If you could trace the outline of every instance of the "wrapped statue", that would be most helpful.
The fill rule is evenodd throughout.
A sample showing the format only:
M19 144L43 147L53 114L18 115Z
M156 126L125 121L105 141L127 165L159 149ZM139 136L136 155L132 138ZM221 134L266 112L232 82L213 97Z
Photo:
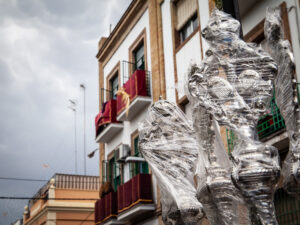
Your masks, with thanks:
M150 166L153 173L157 179L160 188L162 209L162 216L163 220L166 225L195 225L200 224L204 215L201 204L196 198L196 190L194 184L194 169L196 161L198 157L198 147L192 125L187 119L184 113L174 104L164 100L159 100L150 107L147 119L139 127L140 138L139 143L139 149Z
M212 119L217 121L220 126L224 126L235 133L238 138L237 142L232 153L233 168L232 173L233 182L240 191L253 215L257 215L258 218L263 225L277 224L273 202L273 197L275 189L280 173L280 169L278 152L276 148L260 142L256 131L256 125L259 117L266 113L268 104L272 96L273 87L272 83L277 72L277 66L271 57L259 47L252 44L247 44L239 38L240 23L229 15L219 10L214 10L209 20L207 27L203 29L202 36L206 39L210 46L202 66L193 70L189 75L188 82L188 88L191 96L196 100L198 105L202 107L211 115Z
M212 115L208 113L206 109L199 104L194 104L193 115L193 123L198 143L200 147L198 165L196 169L197 185L197 198L202 204L206 215L211 225L249 225L249 217L247 209L242 202L237 190L233 184L231 178L232 167L221 139L218 126L215 120L213 120ZM205 170L202 169L204 165Z
M278 65L278 74L274 83L275 89L276 103L280 110L280 112L284 119L289 139L289 152L283 164L283 186L288 193L295 195L299 198L300 196L300 116L299 101L297 93L297 89L295 75L295 66L290 44L288 40L284 40L281 22L280 9L278 8L273 9L269 8L267 11L265 23L265 35L267 42L267 47L268 51Z

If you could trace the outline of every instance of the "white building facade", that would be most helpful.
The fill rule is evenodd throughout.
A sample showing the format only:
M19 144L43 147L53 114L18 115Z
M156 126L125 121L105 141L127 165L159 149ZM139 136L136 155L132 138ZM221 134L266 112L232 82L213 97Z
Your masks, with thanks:
M96 118L96 140L99 144L100 154L100 178L103 187L110 182L112 187L102 197L96 204L95 219L95 224L162 224L161 213L157 183L148 166L144 161L138 150L138 124L147 117L147 108L160 97L176 103L189 117L191 113L191 106L185 94L184 85L188 68L191 63L201 64L208 45L201 36L201 29L206 26L209 16L216 4L215 0L133 0L108 38L101 38L97 55L99 66L99 108L100 112ZM297 78L300 79L300 69L299 0L250 0L246 1L238 0L245 41L263 42L263 20L265 16L266 7L277 6L282 7L282 18L287 38L291 41L295 57ZM288 148L288 143L284 124L276 110L269 117L260 122L269 126L259 130L261 139L275 145L281 152L283 158ZM225 129L221 128L224 144L230 152L233 139ZM290 218L278 218L279 224L287 224ZM296 211L300 209L299 202L287 203L292 204ZM278 118L281 125L276 127L271 125L270 120L276 125ZM281 215L291 213L288 205L289 212L280 211ZM281 191L279 196L286 196ZM202 223L207 225L207 220Z

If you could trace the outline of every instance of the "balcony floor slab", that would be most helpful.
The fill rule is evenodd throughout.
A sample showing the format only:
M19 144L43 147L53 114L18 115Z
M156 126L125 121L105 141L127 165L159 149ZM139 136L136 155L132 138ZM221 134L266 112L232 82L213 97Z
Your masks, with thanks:
M125 109L117 116L117 120L120 121L130 121L139 113L144 109L151 104L152 100L151 97L147 96L137 96L130 104L128 110ZM127 112L128 111L128 114Z
M121 221L119 221L115 218L112 218L110 219L109 219L102 224L105 225L121 225L126 224Z
M155 204L147 204L139 203L131 208L126 210L125 211L118 214L118 221L126 222L131 220L133 218L146 213L153 212L155 209Z
M124 125L120 123L111 123L96 137L96 142L106 142L110 140L111 138L122 130Z

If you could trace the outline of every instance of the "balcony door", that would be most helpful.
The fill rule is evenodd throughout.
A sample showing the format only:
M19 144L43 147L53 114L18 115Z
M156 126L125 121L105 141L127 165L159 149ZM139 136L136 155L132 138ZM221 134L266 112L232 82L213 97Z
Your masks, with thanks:
M142 43L134 52L134 65L136 70L145 70L145 65L144 48L144 43Z
M138 174L148 174L149 172L148 163L146 162L135 162L137 163L132 163L131 168L131 178L137 175ZM133 140L134 147L133 145L134 151L134 156L138 157L142 157L141 153L139 151L138 146L139 136L135 137Z
M115 74L110 80L110 85L112 97L112 99L117 99L117 92L119 87L118 74Z

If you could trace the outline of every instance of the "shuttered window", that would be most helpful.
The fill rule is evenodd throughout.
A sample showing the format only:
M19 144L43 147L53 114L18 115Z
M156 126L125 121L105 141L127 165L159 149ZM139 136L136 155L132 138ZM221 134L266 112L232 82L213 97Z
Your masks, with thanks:
M110 180L108 180L108 175L109 165L107 160L103 160L102 163L102 183L105 183Z
M179 31L191 18L196 12L197 10L197 0L180 0L176 2L177 14L177 22L176 29Z
M118 82L118 74L117 74L110 80L110 84L112 93L112 99L117 99L117 93L119 85Z
M130 166L130 173L131 178L135 176L140 173L144 174L148 174L149 173L148 164L147 162L137 162L135 163L131 163ZM138 136L133 139L134 148L134 156L141 157L143 157L142 156L138 149L139 136Z

